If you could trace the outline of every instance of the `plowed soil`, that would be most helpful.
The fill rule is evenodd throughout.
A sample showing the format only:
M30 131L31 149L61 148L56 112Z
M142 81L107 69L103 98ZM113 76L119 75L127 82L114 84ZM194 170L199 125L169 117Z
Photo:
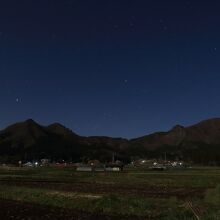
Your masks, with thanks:
M29 187L47 189L79 193L91 193L103 195L106 194L114 194L126 196L146 198L162 198L177 197L178 199L199 198L203 198L206 190L205 188L195 188L191 187L191 188L159 186L145 186L143 185L129 186L113 184L89 183L65 183L61 182L41 181L2 181L1 179L0 184L5 185Z

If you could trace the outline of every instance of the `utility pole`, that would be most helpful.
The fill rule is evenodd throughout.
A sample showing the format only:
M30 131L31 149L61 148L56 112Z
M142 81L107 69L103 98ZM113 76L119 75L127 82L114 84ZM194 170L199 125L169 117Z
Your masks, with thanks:
M115 161L115 153L113 151L112 156L112 162L114 165Z
M165 164L167 161L167 156L166 151L164 155L165 157Z

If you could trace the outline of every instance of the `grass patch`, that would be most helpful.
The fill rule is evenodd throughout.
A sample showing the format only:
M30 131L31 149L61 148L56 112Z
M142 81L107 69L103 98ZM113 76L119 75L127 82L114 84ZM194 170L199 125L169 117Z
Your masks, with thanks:
M206 192L205 201L206 202L214 206L218 206L220 209L220 184L215 187L217 188L211 189L210 189Z
M201 169L179 170L181 171L174 170L159 172L152 171L146 170L137 170L133 171L125 170L127 172L119 173L85 173L75 172L74 169L66 168L61 169L57 168L44 167L42 168L0 169L0 180L13 180L17 181L21 180L32 181L40 180L45 181L70 182L101 183L109 183L117 185L137 185L156 186L181 187L185 187L214 188L220 181L220 169L215 168L211 169L207 168Z
M22 187L16 187L0 186L0 198L14 200L22 202L27 202L57 207L71 209L75 209L84 211L88 211L94 213L101 213L110 215L131 216L141 216L150 218L155 219L185 219L183 218L190 219L192 216L192 214L180 206L181 203L177 200L173 198L168 200L164 199L148 199L132 198L120 197L116 195L106 195L102 197L95 195L66 193L66 194L55 191Z
M6 199L52 206L56 207L86 211L93 213L102 213L115 216L119 215L128 216L135 216L146 217L150 219L175 220L188 220L195 219L191 211L184 207L184 202L174 197L165 199L155 198L144 198L140 195L129 197L123 194L123 196L116 193L114 195L103 192L101 196L96 194L92 191L86 190L86 193L56 191L62 189L62 184L67 183L71 185L71 183L84 184L88 187L97 183L102 184L103 190L109 185L114 185L115 189L128 186L134 190L139 188L143 189L150 186L157 187L182 187L185 189L197 188L208 189L204 199L192 198L194 204L206 210L200 220L220 220L220 168L201 168L186 170L174 170L159 172L144 170L127 170L121 173L93 173L75 172L74 169L68 168L61 169L48 167L44 168L0 169L0 184L9 181L13 184L11 185L0 185L0 199ZM40 184L38 189L34 184L30 189L28 185L22 185L25 181L36 182L45 181L44 186L49 182L56 182L60 184L60 188L55 190L45 189ZM16 183L20 183L20 187L15 187Z

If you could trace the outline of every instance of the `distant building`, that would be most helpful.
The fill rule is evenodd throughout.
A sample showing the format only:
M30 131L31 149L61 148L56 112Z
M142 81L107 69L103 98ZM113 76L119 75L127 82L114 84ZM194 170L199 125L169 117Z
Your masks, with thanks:
M77 166L76 171L83 172L89 172L93 171L93 167L92 166L88 166L80 165L81 166Z
M92 164L93 165L83 164L78 164L78 167L77 165L76 171L83 172L93 172L91 171L98 172L106 172L104 171L111 172L118 172L123 170L123 165L121 164L114 164L100 165L102 164L96 165L96 166Z
M116 164L107 164L105 167L105 171L109 171L116 172L123 171L123 169L124 165L120 163Z
M23 165L23 166L28 167L33 167L34 166L33 163L29 162L28 162L24 164Z
M41 165L44 166L49 166L50 160L48 159L41 159Z

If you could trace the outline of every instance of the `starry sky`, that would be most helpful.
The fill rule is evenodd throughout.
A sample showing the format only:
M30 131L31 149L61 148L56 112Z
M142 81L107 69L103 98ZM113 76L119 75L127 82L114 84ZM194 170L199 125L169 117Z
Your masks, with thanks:
M59 122L81 135L104 135L108 136L132 138L163 130L168 130L178 123L187 126L204 119L220 116L220 5L219 1L178 0L53 0L2 0L0 4L0 129L5 128L9 124L31 118L44 125L55 122Z

